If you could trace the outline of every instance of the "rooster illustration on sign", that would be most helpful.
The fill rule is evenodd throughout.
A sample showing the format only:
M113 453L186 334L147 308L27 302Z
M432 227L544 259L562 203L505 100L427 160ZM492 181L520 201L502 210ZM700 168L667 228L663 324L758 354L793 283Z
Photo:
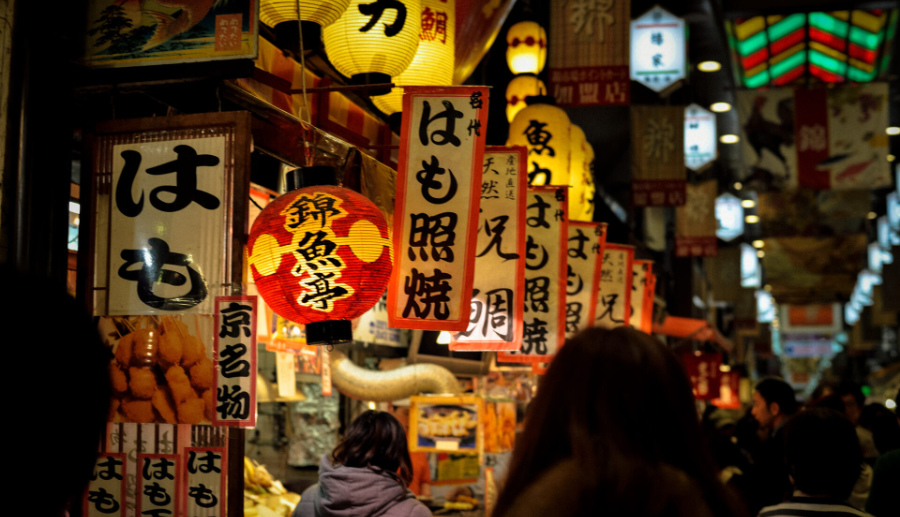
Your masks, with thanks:
M794 122L793 97L785 98L778 102L776 110L778 122L767 120L763 115L763 107L767 101L765 96L755 96L751 113L744 127L748 142L758 157L754 167L758 169L763 157L763 152L767 150L784 165L784 177L789 175L788 163L781 149L782 146L791 147L794 142Z

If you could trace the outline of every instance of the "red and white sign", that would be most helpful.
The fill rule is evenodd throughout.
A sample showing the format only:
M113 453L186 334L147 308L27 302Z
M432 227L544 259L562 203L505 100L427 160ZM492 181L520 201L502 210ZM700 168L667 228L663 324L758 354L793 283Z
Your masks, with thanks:
M115 453L103 452L98 456L84 500L84 515L89 517L110 516L124 517L126 513L126 490L127 480L126 467L127 455L123 453Z
M720 373L720 386L718 398L713 399L712 403L718 408L727 409L741 409L740 392L740 377L738 373L734 371Z
M634 247L620 244L606 243L601 268L601 273L597 293L594 326L605 328L613 328L627 324L630 320L633 276L632 272L633 266Z
M256 397L257 351L256 331L257 327L257 296L222 296L216 298L215 362L217 375L216 406L213 421L213 425L225 425L247 427L255 427L257 411Z
M226 451L225 447L186 447L184 451L185 470L182 478L185 484L182 489L186 495L183 514L187 517L215 517L224 515L227 503L226 498L227 463Z
M143 454L139 453L137 463L140 469L137 474L136 507L136 515L175 515L180 505L180 495L177 490L182 472L180 467L181 457L175 454Z
M598 223L570 221L568 232L566 300L566 337L570 338L581 330L591 325L596 309L596 296L600 271L597 265L602 259L606 235L606 223Z
M527 235L523 335L520 351L506 353L498 351L498 362L550 362L565 339L567 255L568 220L567 187L532 186L528 188L526 217Z
M631 314L629 320L629 324L636 329L640 330L647 333L651 333L651 318L647 313L647 299L650 298L650 311L652 311L653 288L651 284L655 285L655 283L652 271L653 262L644 260L635 260L633 264L632 285Z
M475 265L475 274L469 328L465 331L452 335L450 350L494 350L515 351L522 345L522 323L524 299L526 242L525 225L527 176L526 172L526 149L522 147L490 147L486 150L482 175L481 202Z
M720 369L722 362L722 358L721 354L715 353L696 353L684 355L685 368L691 381L694 397L700 400L712 400L718 397L720 393Z
M390 327L432 330L465 331L469 326L471 293L473 286L485 136L487 128L488 92L487 87L405 87L403 121L395 203L393 236L396 261L388 289L388 314Z

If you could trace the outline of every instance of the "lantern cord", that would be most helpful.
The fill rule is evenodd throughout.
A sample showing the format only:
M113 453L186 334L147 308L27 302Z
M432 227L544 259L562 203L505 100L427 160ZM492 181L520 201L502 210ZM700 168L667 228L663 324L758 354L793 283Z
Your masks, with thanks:
M253 198L254 197L250 196L250 200L253 205L261 211L263 210L263 207L258 204Z
M305 122L311 125L310 113L310 109L307 96L306 87L305 52L303 42L303 38L300 0L297 0L296 4L297 6L299 37L300 58L301 70L301 83L304 109L306 113Z

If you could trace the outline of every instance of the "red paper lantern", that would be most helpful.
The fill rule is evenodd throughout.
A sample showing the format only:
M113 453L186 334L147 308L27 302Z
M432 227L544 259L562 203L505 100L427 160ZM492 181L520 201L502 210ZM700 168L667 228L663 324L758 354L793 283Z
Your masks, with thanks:
M346 320L358 317L377 303L386 289L393 263L393 250L385 219L377 207L365 197L353 191L335 186L314 186L291 191L270 203L258 216L250 232L248 249L250 269L260 294L275 313L292 321L307 325L320 322Z

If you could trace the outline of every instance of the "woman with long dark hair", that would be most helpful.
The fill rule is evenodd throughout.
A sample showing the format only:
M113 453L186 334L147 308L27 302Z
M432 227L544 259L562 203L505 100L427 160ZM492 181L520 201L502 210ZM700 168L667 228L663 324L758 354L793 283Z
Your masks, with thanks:
M416 500L414 494L407 488L412 477L411 462L408 450L406 434L398 420L388 413L377 411L366 411L357 417L348 428L343 439L330 456L323 456L319 472L319 483L308 488L302 495L292 517L430 517L431 513L426 506Z
M633 516L742 516L746 512L718 479L713 460L703 440L688 377L672 352L650 336L630 328L623 327L612 330L588 328L568 341L555 358L528 409L523 437L516 442L508 477L493 514L498 517L602 515Z

